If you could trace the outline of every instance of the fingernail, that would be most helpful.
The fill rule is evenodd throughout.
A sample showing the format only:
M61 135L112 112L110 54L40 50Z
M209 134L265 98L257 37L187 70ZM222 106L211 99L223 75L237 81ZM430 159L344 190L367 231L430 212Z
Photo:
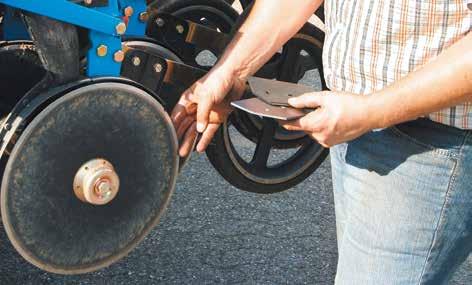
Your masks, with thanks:
M202 133L203 133L205 129L205 125L201 123L197 123L197 132Z

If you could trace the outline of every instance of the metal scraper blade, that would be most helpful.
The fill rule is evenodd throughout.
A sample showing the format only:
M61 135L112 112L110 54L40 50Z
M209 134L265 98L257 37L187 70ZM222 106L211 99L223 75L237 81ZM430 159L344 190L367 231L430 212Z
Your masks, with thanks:
M279 106L289 106L288 101L289 98L296 97L309 93L316 92L316 90L309 86L286 82L266 79L256 77L252 77L247 80L252 93L263 101L270 105Z

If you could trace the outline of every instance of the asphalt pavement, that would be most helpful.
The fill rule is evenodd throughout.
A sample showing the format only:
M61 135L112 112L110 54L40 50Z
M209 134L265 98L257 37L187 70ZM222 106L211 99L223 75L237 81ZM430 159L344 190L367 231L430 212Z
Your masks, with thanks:
M208 163L205 156L194 156L180 177L174 197L164 218L139 247L123 260L99 272L78 276L61 276L43 272L24 261L9 244L3 230L0 230L0 284L190 284L333 284L337 258L333 202L329 163L325 162L316 172L303 183L286 192L267 196L242 192L227 184ZM472 262L470 259L456 275L454 284L472 284Z

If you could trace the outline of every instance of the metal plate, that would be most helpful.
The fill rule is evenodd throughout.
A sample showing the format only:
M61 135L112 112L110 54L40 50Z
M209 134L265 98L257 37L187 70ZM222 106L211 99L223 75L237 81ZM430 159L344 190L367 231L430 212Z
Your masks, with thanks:
M11 154L3 176L1 194L2 219L7 233L13 245L23 257L43 270L63 274L75 274L93 271L106 266L120 259L133 249L156 224L167 205L174 188L178 169L177 152L177 139L169 118L159 103L147 93L134 87L119 83L97 83L70 92L48 106L31 122L20 137ZM76 197L72 188L75 173L85 162L95 158L102 158L112 162L120 178L120 191L113 201L103 206L95 206L81 201Z
M270 105L258 98L253 98L237 101L232 102L231 105L246 112L259 116L264 117L287 121L290 120L294 120L302 117L308 114L303 110L281 106L276 106Z
M248 81L252 93L262 100L268 104L276 106L290 106L288 103L288 99L310 93L317 92L313 87L299 84L280 81L261 78L255 77L251 77Z

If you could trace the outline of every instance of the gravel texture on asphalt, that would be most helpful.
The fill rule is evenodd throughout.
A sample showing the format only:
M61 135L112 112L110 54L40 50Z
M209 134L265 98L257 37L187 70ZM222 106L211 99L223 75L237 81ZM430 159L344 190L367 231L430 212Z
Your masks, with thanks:
M3 230L0 231L0 284L218 284L333 284L337 259L334 213L329 165L328 161L305 182L286 192L267 196L242 192L228 185L209 164L204 156L195 156L185 168L178 182L176 191L165 217L139 247L123 260L100 272L78 276L61 276L43 272L24 261L11 247ZM456 275L453 284L472 284L472 261L469 260Z

